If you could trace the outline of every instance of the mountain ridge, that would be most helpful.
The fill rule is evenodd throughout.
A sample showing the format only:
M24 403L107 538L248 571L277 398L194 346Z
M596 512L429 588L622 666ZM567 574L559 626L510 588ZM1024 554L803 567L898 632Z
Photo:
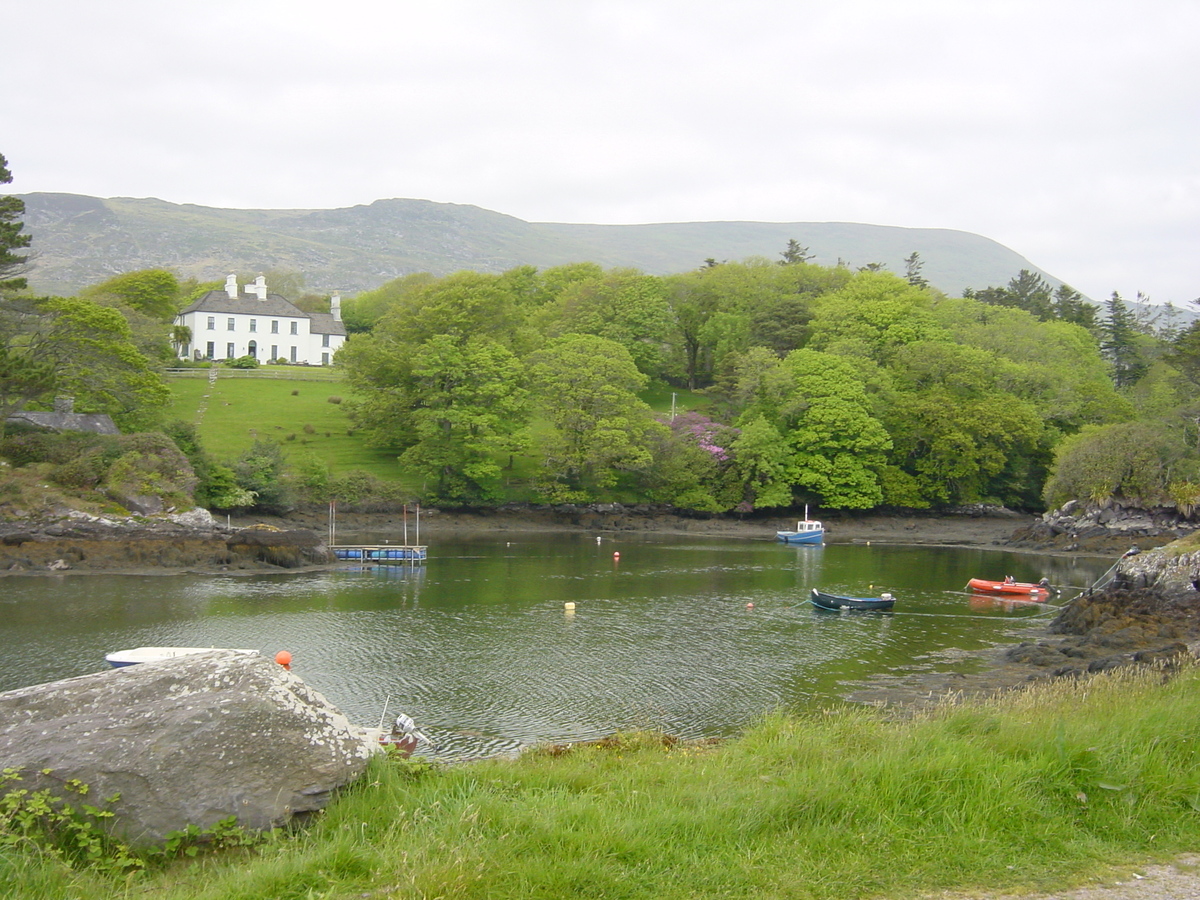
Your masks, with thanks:
M147 198L98 198L80 194L40 192L14 195L26 203L25 231L33 236L34 267L27 277L33 291L65 295L120 273L145 268L169 268L184 277L218 281L231 272L281 270L301 273L310 291L355 293L404 275L425 271L439 276L463 269L497 273L523 264L543 268L577 262L595 262L604 267L634 267L658 276L698 268L708 259L735 261L757 256L777 260L790 239L808 247L815 263L856 268L874 263L903 274L905 258L917 251L923 264L921 275L947 294L1005 284L1022 269L1030 269L1054 285L1062 282L1006 246L977 234L946 228L914 228L846 222L767 222L745 221L671 222L624 225L531 222L478 206L407 198L381 198L370 203L331 209L226 209Z

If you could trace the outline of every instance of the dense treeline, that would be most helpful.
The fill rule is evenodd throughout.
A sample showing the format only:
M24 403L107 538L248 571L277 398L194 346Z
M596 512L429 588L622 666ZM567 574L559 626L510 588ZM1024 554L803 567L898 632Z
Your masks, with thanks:
M486 503L510 498L513 481L527 480L528 494L549 502L646 501L709 512L809 504L835 508L924 507L981 502L1031 509L1071 500L1178 506L1189 514L1200 502L1200 323L1180 327L1178 311L1113 296L1099 309L1064 284L1055 289L1030 271L952 299L927 285L914 252L902 278L871 264L859 270L812 265L807 249L791 241L778 260L709 261L694 271L662 277L585 262L542 270L524 266L501 274L409 275L345 302L344 318L352 337L336 358L355 393L344 405L363 439L394 452L427 502ZM189 336L172 327L175 312L212 285L181 281L165 268L124 273L69 298L30 296L20 275L29 264L17 197L0 197L0 437L12 410L48 408L55 396L70 395L81 412L108 412L125 431L161 428L170 393L160 374ZM193 428L177 424L165 428L197 472L197 499L216 507L286 508L298 488L324 500L332 481L291 469L280 447L262 441L236 461L209 460ZM271 281L310 311L327 309L295 273L271 272ZM657 416L643 399L648 390L685 392L685 412ZM0 156L0 183L12 180Z
M586 263L543 270L520 268L498 275L409 276L349 301L345 317L357 333L338 357L359 397L349 411L371 442L397 450L403 463L426 478L433 500L482 503L500 498L503 469L516 453L534 453L539 464L536 489L546 500L579 501L629 497L712 511L812 503L845 509L994 502L1027 509L1072 498L1181 502L1197 492L1196 420L1192 413L1197 334L1146 320L1114 293L1102 315L1066 285L1056 290L1026 271L1008 283L950 299L924 284L915 253L905 278L885 272L813 265L791 246L778 263L763 259L715 264L666 278ZM637 395L653 382L701 393L703 407L675 418L656 417Z

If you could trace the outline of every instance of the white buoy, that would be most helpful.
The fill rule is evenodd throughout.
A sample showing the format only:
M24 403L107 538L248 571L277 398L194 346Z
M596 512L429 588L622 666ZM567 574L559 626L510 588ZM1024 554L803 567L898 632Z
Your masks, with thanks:
M602 542L602 537L597 535L596 539L596 543L599 544Z
M569 611L575 610L576 605L573 601L568 601L564 603L564 608Z

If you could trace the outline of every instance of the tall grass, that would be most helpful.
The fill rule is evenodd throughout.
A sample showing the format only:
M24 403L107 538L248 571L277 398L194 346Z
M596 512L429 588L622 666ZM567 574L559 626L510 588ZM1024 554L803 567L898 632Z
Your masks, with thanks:
M1161 671L1111 674L1085 682L1060 682L991 700L944 706L905 720L851 706L803 717L772 714L738 740L718 745L671 744L657 735L623 735L602 745L532 751L521 758L438 768L380 759L311 828L243 856L207 859L175 869L141 875L131 884L91 879L79 896L235 900L323 897L590 898L780 897L799 898L906 897L950 888L1043 889L1104 872L1106 866L1161 859L1195 848L1200 840L1200 675L1190 669L1168 680ZM62 897L44 869L26 860L9 882L7 897Z

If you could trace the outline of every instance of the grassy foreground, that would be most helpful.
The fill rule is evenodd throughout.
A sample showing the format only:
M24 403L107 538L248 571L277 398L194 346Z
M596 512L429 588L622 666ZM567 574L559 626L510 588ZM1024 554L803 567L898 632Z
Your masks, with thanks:
M697 898L901 898L953 887L1042 888L1101 873L1106 865L1169 858L1200 845L1200 674L1191 667L1168 680L1161 671L1108 675L1083 683L1059 683L901 719L863 708L844 708L806 717L770 716L740 739L719 745L671 744L654 735L621 735L600 746L548 748L521 757L442 768L381 759L308 829L250 850L228 851L119 879L70 870L33 853L10 848L0 854L0 883L7 898L204 898L210 900L284 900L288 898Z

